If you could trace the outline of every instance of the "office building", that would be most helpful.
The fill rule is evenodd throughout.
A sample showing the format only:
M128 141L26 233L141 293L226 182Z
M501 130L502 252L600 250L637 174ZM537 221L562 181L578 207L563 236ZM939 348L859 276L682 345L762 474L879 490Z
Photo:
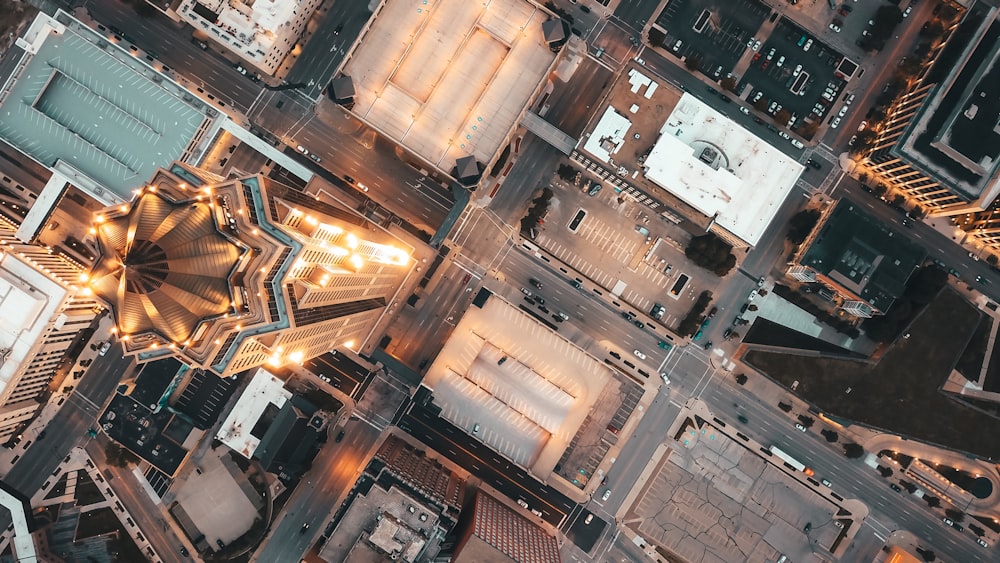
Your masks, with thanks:
M338 346L359 347L369 336L411 269L410 248L351 209L327 203L261 175L226 180L176 162L168 169L160 169L130 203L109 208L95 217L94 232L100 252L88 282L113 312L124 351L142 361L174 355L190 366L225 376L267 364L273 366L304 361Z

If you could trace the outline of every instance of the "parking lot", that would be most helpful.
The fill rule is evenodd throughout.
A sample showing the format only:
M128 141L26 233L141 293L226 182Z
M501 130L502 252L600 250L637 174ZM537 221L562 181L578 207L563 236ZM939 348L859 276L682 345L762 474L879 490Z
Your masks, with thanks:
M747 48L748 44L771 13L769 8L754 0L671 0L654 22L667 33L663 46L679 58L697 58L701 63L702 72L714 79L724 77L732 71Z
M747 102L783 127L788 127L803 137L810 139L825 121L837 118L843 104L837 101L847 83L836 75L836 70L844 56L788 19L781 19L756 53L752 57L737 89Z

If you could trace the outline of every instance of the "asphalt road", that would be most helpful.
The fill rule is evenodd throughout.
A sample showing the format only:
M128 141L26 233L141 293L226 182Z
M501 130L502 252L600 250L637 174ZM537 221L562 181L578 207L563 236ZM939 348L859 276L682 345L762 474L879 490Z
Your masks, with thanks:
M315 30L285 79L289 84L308 84L302 93L313 100L317 99L332 77L334 70L340 66L348 50L359 34L371 15L366 2L348 1L334 1L325 14L319 14L313 17L313 22L318 22ZM320 10L326 9L321 5Z
M578 506L560 492L540 482L519 467L445 420L438 417L420 404L421 395L417 394L399 423L399 427L470 472L485 483L511 498L524 500L533 509L540 510L543 519L555 526L559 526L563 519Z
M373 427L356 419L351 419L344 425L345 437L339 444L332 439L338 431L335 427L329 431L331 438L323 447L313 462L312 469L306 473L284 506L264 543L253 556L252 560L266 563L278 561L298 561L320 536L328 523L327 518L352 487L366 464L380 432ZM310 527L305 533L301 533L303 525L308 523Z
M636 34L643 29L647 22L653 20L658 14L654 13L660 2L656 0L621 0L613 13L613 17L621 23L636 31Z
M330 352L307 361L302 365L316 375L322 375L330 378L330 384L353 398L357 399L362 385L369 376L369 372L361 366L344 355Z

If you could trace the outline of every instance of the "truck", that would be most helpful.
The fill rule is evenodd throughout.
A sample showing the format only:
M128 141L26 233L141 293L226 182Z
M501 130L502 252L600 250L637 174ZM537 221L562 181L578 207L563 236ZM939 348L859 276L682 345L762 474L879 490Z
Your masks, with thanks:
M803 473L810 477L814 475L814 471L779 448L779 447L772 445L769 449L772 454L782 460L785 465Z

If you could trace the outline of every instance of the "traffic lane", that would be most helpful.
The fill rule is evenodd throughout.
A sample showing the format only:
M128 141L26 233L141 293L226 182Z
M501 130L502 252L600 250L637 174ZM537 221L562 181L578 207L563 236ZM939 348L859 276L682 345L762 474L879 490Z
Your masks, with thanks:
M303 48L302 53L288 74L286 80L291 83L312 83L306 94L314 99L319 96L333 74L334 70L339 67L347 50L360 34L371 15L365 2L335 2L323 17L312 37Z
M86 448L87 453L107 479L106 483L97 485L102 489L111 488L128 512L129 516L136 525L135 530L123 524L124 529L132 536L132 541L137 542L134 536L134 531L139 531L152 547L161 560L171 562L175 561L180 562L186 560L179 553L180 542L159 511L130 469L109 466L105 454L105 447L111 441L105 435L98 439L89 441Z
M621 0L613 13L614 17L635 30L642 30L647 22L654 17L657 6L661 3L657 0Z
M178 33L178 26L158 11L149 17L141 17L124 4L111 0L93 0L87 8L93 19L107 27L114 27L128 35L128 39L144 51L154 53L157 59L171 68L173 72L185 76L194 84L201 84L203 89L210 90L220 98L224 97L235 106L245 112L260 93L261 87L236 71L231 63L213 51L204 51L191 40L189 33ZM126 50L128 41L124 41Z
M367 370L353 369L349 366L344 366L339 363L334 362L332 358L327 358L327 353L304 363L306 369L318 376L325 376L330 378L330 384L350 396L354 396L368 375Z
M415 404L399 423L401 428L407 425L411 433L440 453L447 456L460 465L512 498L522 498L533 508L539 509L543 514L543 518L556 527L576 505L559 492L542 484L519 467L500 457L497 453L458 430L448 421L430 415Z
M613 72L587 56L567 83L557 85L547 101L548 109L545 114L544 119L567 134L576 138L584 134L585 127L592 113L591 109L596 107L605 89L613 76Z
M744 388L729 384L714 386L702 398L720 419L731 423L740 412L750 420L746 425L739 424L735 427L764 445L774 443L816 471L816 479L827 478L832 481L832 490L844 497L861 499L875 509L871 517L887 516L899 524L915 531L923 530L932 535L934 544L949 542L958 550L963 547L947 536L950 529L943 529L936 525L937 516L926 509L916 498L904 493L893 492L888 485L900 478L898 474L887 480L859 461L846 459L838 445L828 443L818 435L818 426L804 433L790 431L795 421L746 392ZM814 486L817 491L823 492L826 487ZM975 545L964 547L975 553Z
M313 462L312 468L300 482L283 508L269 535L258 549L254 557L256 561L275 561L296 560L306 551L323 531L332 512L336 510L340 501L355 484L363 468L368 462L368 453L378 440L379 431L369 425L352 418L344 425L345 437L341 442L328 441ZM311 528L302 534L302 524L309 523Z

